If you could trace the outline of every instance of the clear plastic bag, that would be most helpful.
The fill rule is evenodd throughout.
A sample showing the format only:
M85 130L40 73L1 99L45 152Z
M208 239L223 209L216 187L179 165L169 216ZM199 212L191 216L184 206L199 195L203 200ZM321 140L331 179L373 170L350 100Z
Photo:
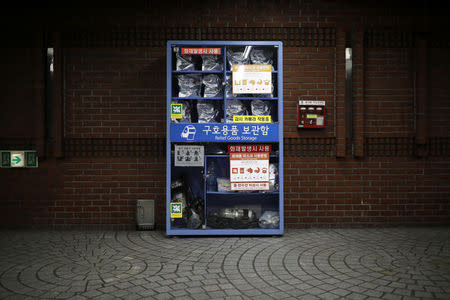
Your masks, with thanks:
M190 74L188 75L178 75L178 81L179 91L178 96L181 97L200 97L201 91L201 75Z
M270 102L266 101L258 100L252 100L251 103L251 114L254 115L260 115L258 116L266 115L270 115L271 113L272 106Z
M222 71L223 69L223 59L221 56L217 55L201 55L202 59L202 70L205 71L209 71L213 70L218 71Z
M233 122L233 116L236 115L248 115L247 109L246 108L244 104L239 100L227 100L226 109L226 120L229 124Z
M222 96L222 86L221 84L222 82L219 76L215 74L204 75L202 82L205 88L204 89L204 97L218 97Z
M201 217L195 210L191 208L190 211L190 215L187 219L187 228L193 229L197 229L201 227L202 223L203 222Z
M217 191L222 192L226 192L231 191L231 187L230 180L229 178L218 178L216 179L217 183Z
M216 122L216 119L218 115L218 110L213 101L205 101L199 100L197 103L198 123L207 123Z
M189 101L179 100L175 100L171 102L175 104L178 103L182 104L182 117L181 119L177 119L171 118L172 122L177 123L191 123L192 118L191 117L191 105Z
M176 53L176 70L195 70L195 66L194 64L192 55L182 55L177 52Z
M239 95L237 94L233 94L232 87L232 77L231 75L227 75L226 78L226 83L225 87L227 96L228 98L233 97L239 97Z
M279 228L279 224L280 220L279 213L276 211L265 211L261 216L259 219L259 226L260 228L271 229Z
M269 64L273 66L273 49L269 48L253 48L250 52L250 59L252 64Z
M227 51L227 59L230 66L230 67L234 65L245 65L250 63L250 60L248 55L248 51L236 51L229 49Z
M269 190L272 191L278 191L279 187L279 183L278 182L279 178L278 171L278 164L274 163L270 163L269 166Z

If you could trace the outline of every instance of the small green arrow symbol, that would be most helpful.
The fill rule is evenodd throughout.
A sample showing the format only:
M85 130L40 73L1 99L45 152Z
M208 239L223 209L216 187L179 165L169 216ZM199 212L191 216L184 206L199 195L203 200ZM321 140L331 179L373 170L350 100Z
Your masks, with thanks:
M12 161L16 164L19 164L21 160L20 157L16 156Z

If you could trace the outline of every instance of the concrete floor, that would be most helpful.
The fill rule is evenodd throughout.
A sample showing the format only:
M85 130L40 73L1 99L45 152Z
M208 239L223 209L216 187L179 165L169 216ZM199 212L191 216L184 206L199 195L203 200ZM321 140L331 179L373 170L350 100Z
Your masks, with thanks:
M9 299L231 299L450 299L450 228L446 227L411 228L351 229L288 229L283 237L191 237L167 238L162 231L0 231L0 299Z

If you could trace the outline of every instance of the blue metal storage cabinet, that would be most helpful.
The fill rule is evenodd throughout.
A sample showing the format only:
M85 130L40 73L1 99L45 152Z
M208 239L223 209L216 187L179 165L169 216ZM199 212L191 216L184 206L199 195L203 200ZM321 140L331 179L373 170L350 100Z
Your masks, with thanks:
M167 41L167 106L166 177L166 235L282 235L284 231L283 200L283 75L282 43L277 41Z

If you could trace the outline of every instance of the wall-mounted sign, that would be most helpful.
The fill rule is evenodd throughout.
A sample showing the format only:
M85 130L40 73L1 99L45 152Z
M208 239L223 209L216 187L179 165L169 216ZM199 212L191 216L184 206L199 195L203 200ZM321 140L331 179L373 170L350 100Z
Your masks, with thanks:
M233 77L232 86L233 94L272 94L272 75L271 73L272 69L272 65L232 65L232 79Z
M256 190L269 190L269 161L270 145L237 145L233 146L229 146L230 158L230 178L231 190L251 191Z
M24 167L25 165L25 155L24 151L11 151L11 167Z
M175 145L174 166L181 167L204 167L204 146L196 145Z
M1 167L4 168L34 168L38 167L38 159L36 151L29 151L23 150L25 151L1 151Z
M242 124L238 123L232 124L219 124L215 125L206 123L184 124L180 123L175 123L170 126L171 134L171 140L175 142L184 142L188 141L201 142L275 142L278 140L279 132L279 125L274 123L260 124Z

